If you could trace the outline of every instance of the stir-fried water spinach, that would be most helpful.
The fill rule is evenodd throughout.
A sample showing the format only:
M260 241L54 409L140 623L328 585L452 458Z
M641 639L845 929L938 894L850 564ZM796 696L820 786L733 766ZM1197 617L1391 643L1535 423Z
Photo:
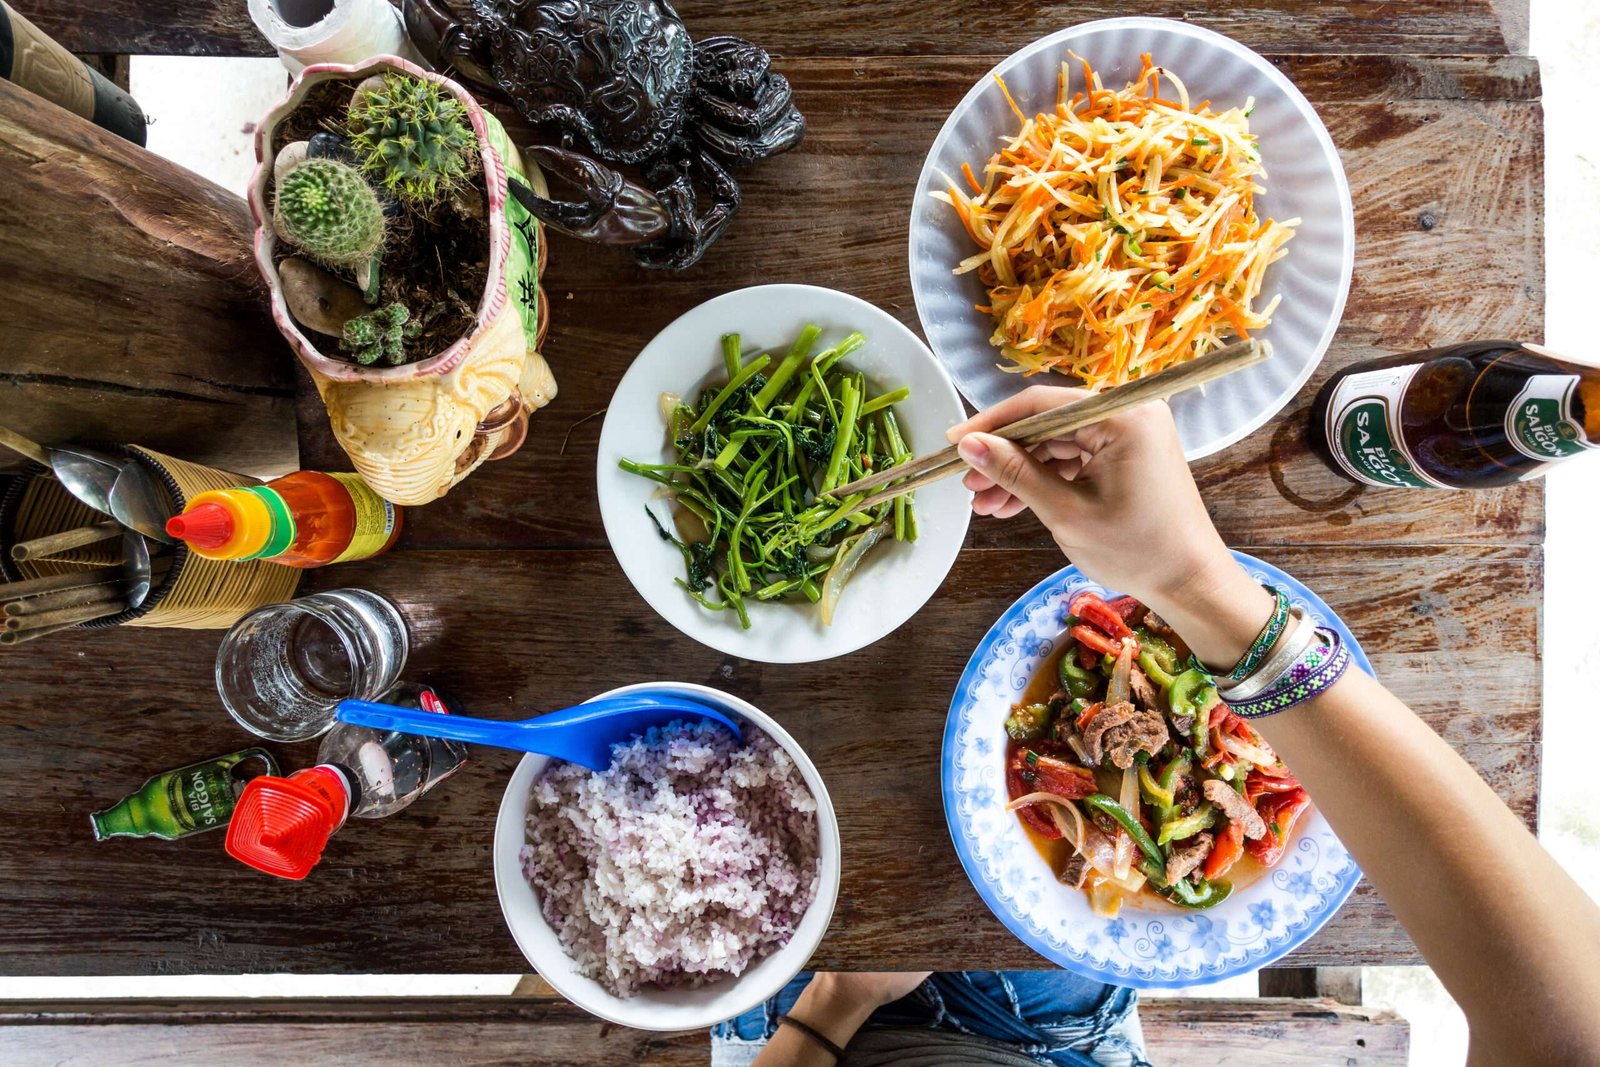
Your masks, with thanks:
M749 601L805 600L818 604L823 622L831 625L844 587L867 555L884 540L914 541L917 534L912 494L857 512L862 495L834 498L833 489L912 458L893 409L910 395L906 388L876 393L866 378L843 361L866 341L858 331L813 355L822 331L809 324L784 353L744 353L739 334L725 334L720 341L727 380L703 389L691 405L674 396L662 398L677 462L662 465L620 460L621 468L666 486L681 513L665 521L646 505L658 535L676 546L684 558L685 574L675 582L706 609L736 612L742 627L750 627Z

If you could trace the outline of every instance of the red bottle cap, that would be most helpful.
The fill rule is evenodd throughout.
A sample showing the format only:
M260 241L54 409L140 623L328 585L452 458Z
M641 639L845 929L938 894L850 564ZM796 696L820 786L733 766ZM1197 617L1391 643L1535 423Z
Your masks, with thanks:
M260 775L246 784L230 821L226 841L226 852L247 865L276 876L294 880L303 879L318 862L330 837L343 824L350 802L350 792L342 774L332 766L322 765L294 773L287 778Z
M198 504L182 514L171 516L166 525L167 533L190 544L198 549L215 550L227 544L234 534L234 518L222 505L207 502Z

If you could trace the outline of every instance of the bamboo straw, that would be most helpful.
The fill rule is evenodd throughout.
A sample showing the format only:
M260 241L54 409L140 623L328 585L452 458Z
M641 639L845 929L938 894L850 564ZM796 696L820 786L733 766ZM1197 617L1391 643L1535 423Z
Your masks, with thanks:
M125 600L118 598L110 600L21 617L13 616L5 618L4 626L7 631L29 631L60 624L70 625L89 621L118 613L125 610Z
M76 623L62 623L28 630L0 630L0 646L8 647L23 643L67 629L74 627Z
M113 580L96 585L42 594L25 600L14 601L6 604L2 613L7 617L25 617L59 609L77 607L94 603L119 602L125 599L121 581Z
M1060 437L1141 405L1217 379L1267 359L1272 349L1266 341L1251 340L1239 342L1153 375L1036 414L989 432L1028 447ZM866 497L854 510L862 511L967 469L954 445L941 450L867 476L833 490L829 495L840 500L894 482L899 484Z
M42 446L4 427L0 427L0 445L5 447L46 468L51 466L48 453Z
M0 584L0 601L18 600L43 594L101 585L122 576L122 567L113 565L63 573L51 576Z
M82 547L120 536L124 528L113 519L92 524L14 544L11 550L12 560L19 561L48 557L58 553Z

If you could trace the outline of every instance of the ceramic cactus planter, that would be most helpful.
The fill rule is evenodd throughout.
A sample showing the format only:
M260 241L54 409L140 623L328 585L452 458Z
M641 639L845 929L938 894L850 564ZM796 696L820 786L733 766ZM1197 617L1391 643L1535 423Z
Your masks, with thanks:
M538 169L524 162L499 122L456 83L394 56L379 56L353 66L326 64L308 66L294 81L286 98L263 118L256 133L257 164L248 194L255 221L255 257L270 290L273 319L310 373L327 408L334 435L365 479L382 495L397 504L421 505L440 497L482 463L514 453L525 437L527 416L550 401L557 391L553 374L538 350L547 326L547 304L538 285L544 252L540 226L508 192L508 174L544 192ZM274 162L284 145L280 130L313 93L329 82L348 82L352 90L371 76L398 73L439 83L464 106L476 136L487 200L487 276L470 329L428 358L395 366L364 366L341 357L329 337L297 320L286 300L282 241L273 224Z

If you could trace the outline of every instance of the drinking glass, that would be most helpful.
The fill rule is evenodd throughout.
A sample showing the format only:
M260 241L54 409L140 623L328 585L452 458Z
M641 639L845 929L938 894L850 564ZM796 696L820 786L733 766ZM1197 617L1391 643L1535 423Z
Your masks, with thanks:
M216 681L220 697L231 716L249 732L271 740L290 742L318 737L333 727L337 705L343 698L374 700L396 683L407 659L410 644L406 623L397 606L380 595L358 588L315 593L292 601L260 608L239 620L223 639L216 662Z

